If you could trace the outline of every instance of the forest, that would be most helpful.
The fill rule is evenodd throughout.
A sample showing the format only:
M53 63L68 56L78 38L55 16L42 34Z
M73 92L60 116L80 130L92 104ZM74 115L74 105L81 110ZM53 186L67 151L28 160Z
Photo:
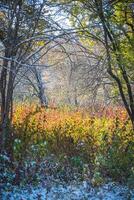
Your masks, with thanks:
M0 200L134 200L134 0L0 0Z

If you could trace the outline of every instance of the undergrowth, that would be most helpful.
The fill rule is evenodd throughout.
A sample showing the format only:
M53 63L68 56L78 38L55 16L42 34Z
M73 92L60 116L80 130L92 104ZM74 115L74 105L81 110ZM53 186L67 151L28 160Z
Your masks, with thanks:
M55 177L55 176L66 181L72 180L76 177L82 180L86 178L90 179L93 185L99 185L108 180L109 178L115 181L126 182L132 186L134 185L134 135L131 123L128 119L127 115L123 108L110 108L110 107L99 113L90 113L85 110L72 110L67 108L57 109L47 109L35 106L35 105L28 106L24 105L20 105L15 108L13 119L13 134L14 138L13 147L13 160L11 165L6 155L1 155L0 159L1 161L1 182L5 180L11 183L16 184L37 183L42 175L47 176L48 174ZM6 163L6 165L11 167L4 167L2 163Z

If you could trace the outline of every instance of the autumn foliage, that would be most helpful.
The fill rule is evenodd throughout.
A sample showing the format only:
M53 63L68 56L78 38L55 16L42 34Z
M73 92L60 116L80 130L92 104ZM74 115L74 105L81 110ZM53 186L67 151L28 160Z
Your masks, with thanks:
M134 136L132 127L125 111L122 107L111 108L111 107L106 108L95 113L90 113L89 111L81 109L73 110L69 108L61 108L57 109L49 108L47 109L39 107L35 105L17 105L14 114L13 120L14 130L14 160L22 160L31 157L38 157L38 159L42 159L42 157L51 154L53 154L59 158L62 157L66 157L70 159L74 158L88 164L95 181L101 182L100 176L109 176L115 179L122 180L127 179L131 179L131 176L134 175Z

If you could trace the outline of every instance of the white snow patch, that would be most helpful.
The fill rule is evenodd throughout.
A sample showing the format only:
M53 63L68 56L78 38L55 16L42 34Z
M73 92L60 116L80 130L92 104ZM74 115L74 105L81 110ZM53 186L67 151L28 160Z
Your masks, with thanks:
M128 187L124 186L114 183L109 183L104 185L100 187L92 187L90 183L85 181L81 182L83 183L75 184L53 184L52 186L44 187L41 185L37 187L31 186L27 186L23 189L18 187L12 187L12 191L2 191L0 199L3 200L134 200L134 189L130 190Z

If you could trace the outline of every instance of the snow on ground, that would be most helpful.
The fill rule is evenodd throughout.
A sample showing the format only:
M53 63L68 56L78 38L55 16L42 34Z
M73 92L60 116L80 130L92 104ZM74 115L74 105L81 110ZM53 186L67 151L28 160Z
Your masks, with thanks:
M73 184L54 184L50 186L48 184L47 186L43 185L38 186L34 187L29 185L22 189L23 188L15 187L15 186L9 191L3 191L2 190L0 199L3 200L134 200L134 189L132 190L128 189L128 187L120 185L116 183L109 183L104 185L100 187L95 187L93 188L89 182L84 181L81 183Z

